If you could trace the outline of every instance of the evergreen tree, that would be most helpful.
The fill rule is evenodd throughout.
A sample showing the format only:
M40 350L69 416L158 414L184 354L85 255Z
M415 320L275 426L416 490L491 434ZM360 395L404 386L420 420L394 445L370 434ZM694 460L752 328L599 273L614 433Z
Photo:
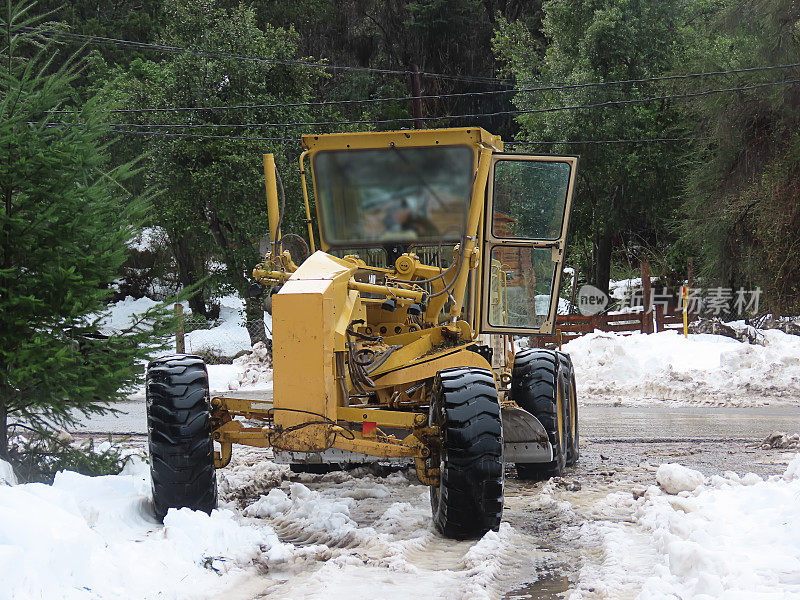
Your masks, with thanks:
M110 411L108 403L128 393L142 372L140 364L154 340L151 322L160 318L159 310L142 316L129 330L109 338L96 334L109 296L109 288L126 256L126 247L144 207L142 200L130 197L122 184L132 173L129 165L110 167L103 114L107 107L93 98L74 110L68 107L77 98L73 84L83 68L81 60L62 60L50 34L59 26L33 16L34 5L6 1L0 11L0 275L0 454L7 455L9 428L18 425L45 432L50 428L69 425L83 414Z

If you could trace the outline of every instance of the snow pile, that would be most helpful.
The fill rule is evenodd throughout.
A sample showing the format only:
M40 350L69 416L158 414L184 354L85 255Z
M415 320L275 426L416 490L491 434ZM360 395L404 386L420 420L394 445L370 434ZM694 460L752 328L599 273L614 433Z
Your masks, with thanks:
M643 287L642 278L635 278L613 281L613 280L609 282L609 293L610 297L616 300L624 300L630 297L637 292L641 292ZM658 282L658 278L657 277L651 277L651 285Z
M798 454L782 476L772 476L767 481L752 473L743 477L731 472L705 479L697 472L674 465L661 465L659 483L666 477L677 484L678 495L669 495L652 485L638 501L629 494L617 493L607 496L604 509L607 521L583 526L584 545L601 543L601 553L597 562L582 569L579 585L571 600L620 595L624 591L643 600L667 598L800 598L800 458Z
M749 345L724 336L701 334L685 337L677 332L667 331L649 335L637 334L626 336L613 333L597 332L583 336L564 345L563 350L569 353L575 365L579 396L582 402L633 401L640 402L668 400L722 404L749 404L771 399L797 400L800 389L800 336L788 335L776 330L764 331L764 345Z
M146 297L136 299L128 295L124 300L108 305L108 313L102 321L100 326L109 333L125 330L129 328L147 311L162 303Z
M668 494L677 494L683 491L692 491L705 482L705 477L698 471L688 468L676 463L666 463L659 466L656 473L656 480L661 488Z
M273 374L271 357L267 346L262 342L256 342L251 353L234 359L233 364L239 371L228 383L228 389L235 390L248 388L271 389Z
M70 472L59 472L52 486L41 484L24 484L0 488L0 598L110 598L129 599L210 597L244 574L246 568L268 556L282 551L282 546L270 526L242 526L231 510L217 510L210 515L185 509L168 513L163 527L152 520L149 496L149 473L146 464L134 461L118 476L89 477Z

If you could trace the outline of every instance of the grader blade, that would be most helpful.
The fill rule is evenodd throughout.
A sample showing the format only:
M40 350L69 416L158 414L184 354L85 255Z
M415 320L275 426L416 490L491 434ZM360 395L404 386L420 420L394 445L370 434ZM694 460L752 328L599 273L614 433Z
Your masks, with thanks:
M504 463L545 463L553 460L553 451L546 430L538 419L530 413L521 408L510 406L504 406L501 410L504 444Z

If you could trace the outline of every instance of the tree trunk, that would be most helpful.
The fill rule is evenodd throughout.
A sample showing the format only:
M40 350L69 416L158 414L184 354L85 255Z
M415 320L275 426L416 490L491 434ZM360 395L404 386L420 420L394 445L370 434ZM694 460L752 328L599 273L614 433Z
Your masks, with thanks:
M170 237L171 247L176 261L179 281L182 286L187 287L194 285L197 281L194 258L190 250L188 242L184 238L174 239ZM205 303L202 289L198 289L197 292L188 299L189 306L193 314L208 317L208 310Z
M247 298L245 304L246 327L250 338L251 346L259 342L265 343L269 349L271 355L271 340L266 336L262 302L260 298Z
M611 259L612 243L612 237L610 232L606 231L601 233L594 247L595 286L607 294L609 290Z
M0 398L0 457L1 457L7 460L9 458L8 449L8 413L5 398Z

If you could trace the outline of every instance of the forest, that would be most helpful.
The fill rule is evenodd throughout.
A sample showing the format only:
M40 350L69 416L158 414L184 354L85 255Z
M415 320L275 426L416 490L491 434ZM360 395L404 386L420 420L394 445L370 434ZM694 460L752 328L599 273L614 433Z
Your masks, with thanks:
M580 155L580 168L567 263L577 269L580 279L607 291L610 280L635 276L643 259L666 284L680 285L690 265L703 288L762 289L760 311L789 314L799 309L800 259L797 121L800 117L800 7L787 0L544 0L307 0L242 3L223 0L39 1L24 13L35 22L29 28L56 52L46 70L68 62L75 65L69 92L54 114L29 114L29 121L49 120L52 127L86 126L88 105L107 145L109 169L125 165L129 172L116 195L121 206L141 203L140 224L160 233L156 245L143 252L130 251L123 265L118 295L144 295L155 277L175 287L197 286L190 302L193 313L213 317L215 298L225 293L245 294L266 226L261 154L274 152L287 187L286 230L303 235L297 161L301 134L420 127L479 126L502 136L510 152ZM11 40L14 19L6 18L3 27Z

